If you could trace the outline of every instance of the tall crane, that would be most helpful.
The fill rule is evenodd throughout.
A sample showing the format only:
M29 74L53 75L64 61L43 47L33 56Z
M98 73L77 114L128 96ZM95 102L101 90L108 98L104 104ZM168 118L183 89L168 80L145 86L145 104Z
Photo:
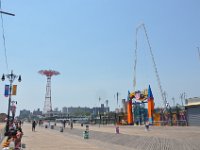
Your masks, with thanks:
M134 68L134 73L133 86L135 91L136 83L136 74L137 58L137 36L139 29L143 29L144 30L147 41L149 48L153 64L154 69L156 76L158 84L158 85L160 92L163 103L164 108L166 109L166 106L167 102L165 96L164 98L164 93L162 88L160 78L159 76L157 67L155 61L151 46L147 32L145 25L145 23L144 25L143 23L139 25L136 29L136 40L135 45L136 45L135 49L135 53Z

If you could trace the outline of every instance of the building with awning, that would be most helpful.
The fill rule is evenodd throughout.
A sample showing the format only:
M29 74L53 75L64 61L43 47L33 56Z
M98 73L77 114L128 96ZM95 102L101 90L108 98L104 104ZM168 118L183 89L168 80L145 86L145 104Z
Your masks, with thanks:
M195 97L193 98L189 98L185 100L185 107L187 114L188 125L191 126L200 126L200 97Z

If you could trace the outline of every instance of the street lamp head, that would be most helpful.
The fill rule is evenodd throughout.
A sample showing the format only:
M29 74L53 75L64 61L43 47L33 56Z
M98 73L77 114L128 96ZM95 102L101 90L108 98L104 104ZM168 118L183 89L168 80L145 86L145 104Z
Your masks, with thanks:
M5 79L5 75L3 73L1 80L4 81Z
M19 75L18 81L21 82L21 75Z

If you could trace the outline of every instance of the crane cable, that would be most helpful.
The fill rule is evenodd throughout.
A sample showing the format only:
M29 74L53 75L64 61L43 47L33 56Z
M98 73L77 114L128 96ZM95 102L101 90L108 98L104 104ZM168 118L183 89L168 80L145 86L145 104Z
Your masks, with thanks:
M137 36L138 28L136 28L136 35L135 48L135 54L134 67L134 72L133 85L133 89L135 92L136 82L136 73L137 59Z
M136 80L136 74L137 60L137 47L138 49L137 44L138 46L137 41L137 36L139 28L143 25L142 24L140 25L136 28L136 35L135 48L135 54L134 67L134 72L133 85L134 92L136 89L135 90L136 87L136 83L137 85Z
M6 42L5 33L4 26L4 22L2 13L0 13L1 19L2 25L1 23L2 30L3 44L4 48L5 62L7 70L9 73L8 64L7 53ZM0 10L2 10L2 6L1 8L2 3L1 0L0 1Z
M159 76L157 67L155 61L154 57L150 43L149 38L147 32L147 31L144 24L140 24L136 29L136 41L135 45L136 43L135 53L135 57L134 72L134 79L133 83L134 89L135 91L136 83L136 73L137 57L137 38L138 30L141 28L145 29L144 30L147 41L149 48L151 56L153 63L153 65L156 76L159 88L163 102L164 107L166 110L166 106L167 102L165 97L164 96L161 84L160 78Z
M199 47L197 47L198 51L199 58L200 60L200 51Z

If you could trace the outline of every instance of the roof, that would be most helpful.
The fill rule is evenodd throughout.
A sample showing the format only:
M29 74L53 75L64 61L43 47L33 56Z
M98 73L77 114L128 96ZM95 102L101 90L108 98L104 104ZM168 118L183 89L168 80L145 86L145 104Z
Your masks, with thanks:
M200 105L200 97L192 97L194 98L189 98L185 100L186 107L191 106L196 106Z

